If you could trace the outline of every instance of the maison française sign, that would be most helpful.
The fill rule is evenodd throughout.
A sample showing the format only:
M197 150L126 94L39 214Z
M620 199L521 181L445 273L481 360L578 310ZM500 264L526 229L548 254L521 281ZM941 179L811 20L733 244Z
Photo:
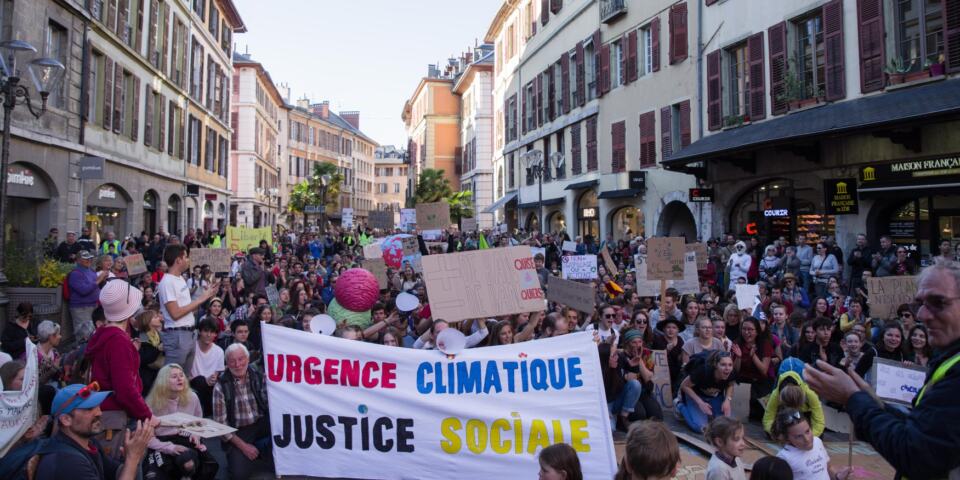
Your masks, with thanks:
M955 154L923 159L914 159L885 163L872 164L860 168L860 184L864 187L893 183L903 183L910 180L919 181L927 181L938 180L942 177L955 176L960 176L960 154Z
M824 179L824 198L825 214L832 215L859 214L859 205L857 191L857 180L854 178L842 178L838 179Z

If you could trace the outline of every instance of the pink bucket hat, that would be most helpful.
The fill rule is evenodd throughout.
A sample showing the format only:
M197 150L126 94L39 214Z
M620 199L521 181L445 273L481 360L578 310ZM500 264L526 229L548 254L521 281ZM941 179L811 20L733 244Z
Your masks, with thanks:
M120 322L128 319L137 313L142 307L142 302L143 294L141 290L122 280L112 280L107 282L100 292L99 299L104 311L105 318L109 322Z

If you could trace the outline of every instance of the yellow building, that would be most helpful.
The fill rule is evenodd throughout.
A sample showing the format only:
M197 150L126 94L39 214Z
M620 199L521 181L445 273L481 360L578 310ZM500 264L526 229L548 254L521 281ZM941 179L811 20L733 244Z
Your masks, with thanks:
M375 152L374 186L375 204L375 210L390 211L395 212L395 221L399 221L399 210L404 206L407 190L407 177L408 167L405 162L406 152L391 145L377 148Z

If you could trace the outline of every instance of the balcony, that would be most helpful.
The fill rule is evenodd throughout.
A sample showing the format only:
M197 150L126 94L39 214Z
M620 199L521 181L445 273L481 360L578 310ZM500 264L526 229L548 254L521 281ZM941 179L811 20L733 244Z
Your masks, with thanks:
M626 4L626 0L600 0L600 21L603 23L609 23L627 12Z

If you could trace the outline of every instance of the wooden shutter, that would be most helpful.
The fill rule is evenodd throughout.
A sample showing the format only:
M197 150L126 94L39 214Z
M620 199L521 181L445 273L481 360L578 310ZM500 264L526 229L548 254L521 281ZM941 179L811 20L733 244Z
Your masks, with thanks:
M178 136L179 141L178 154L178 158L183 159L185 158L185 133L186 129L187 115L186 110L178 108L180 115L179 135Z
M597 159L597 122L598 118L595 114L587 120L587 138L586 142L587 150L587 171L596 171L598 166Z
M169 103L169 116L168 120L169 124L168 128L169 130L169 136L167 140L167 152L172 158L175 153L175 148L174 141L176 134L177 130L177 126L174 124L175 120L175 104L172 100Z
M679 112L680 142L680 146L683 147L690 145L692 133L691 122L691 106L689 100L685 100L679 103Z
M638 80L638 30L632 30L627 37L628 58L627 73L626 77L628 83Z
M582 41L577 43L576 48L576 83L577 99L576 97L577 106L584 106L586 97L585 86L585 52Z
M129 0L118 0L117 19L115 28L115 32L124 44L129 42L129 37L127 29L128 4Z
M561 95L562 113L564 114L569 113L571 107L570 94L570 57L568 52L564 52L560 60L561 70Z
M148 62L158 68L160 59L157 50L156 40L158 31L158 14L159 4L158 0L150 0L149 24L148 31L148 35L147 56Z
M717 49L706 56L707 86L707 107L708 129L712 131L719 130L722 126L722 87L721 64L721 50Z
M140 79L135 75L132 76L133 84L132 100L133 102L132 107L131 130L130 137L133 141L137 141L139 129L139 117L140 107L139 103L140 97Z
M527 113L528 89L524 86L521 93L521 104L520 111L521 109L520 126L521 134L526 134L527 130L527 125L526 121L527 117Z
M672 155L672 133L671 129L672 125L672 115L671 106L661 108L660 112L661 132L661 143L662 157L664 160L668 158Z
M629 44L628 35L625 34L620 37L619 46L620 55L619 62L619 77L621 78L615 80L611 77L611 88L615 88L620 85L619 80L622 80L623 84L627 84L629 59L628 44ZM618 80L616 84L613 83Z
M571 170L573 175L578 175L582 173L581 158L581 125L579 121L571 126Z
M161 72L169 73L173 70L168 66L167 59L170 41L170 6L164 2L162 33L162 39L159 68Z
M112 90L114 62L108 57L104 57L104 69L102 73L103 81L103 98L102 127L106 130L111 130L112 126Z
M775 115L786 113L788 109L788 101L784 98L785 90L784 80L787 74L786 51L786 23L782 22L768 28L769 57L770 67L770 85L771 106L772 114Z
M598 29L593 33L592 43L594 50L594 87L595 97L599 97L602 96L602 47L601 43L600 30Z
M607 93L610 89L610 45L606 44L601 47L601 75L599 80L601 84L601 88L600 89L601 95Z
M143 9L145 0L140 0L137 4L137 13L135 27L133 30L135 35L133 48L135 48L137 52L141 52L142 42L143 20L144 20Z
M960 0L943 0L944 29L944 41L945 49L944 53L947 72L955 72L960 71Z
M149 87L146 92L145 101L144 141L144 145L149 147L152 146L153 140L153 116L155 92Z
M670 64L680 63L688 57L688 44L687 7L686 2L672 6L670 10Z
M655 73L660 70L660 59L661 55L660 46L660 21L659 17L655 17L651 22L650 28L651 30L652 45L651 49L652 61L652 69Z
M611 124L612 157L611 162L612 173L619 173L625 171L625 121L620 121Z
M116 31L117 4L118 0L104 0L108 5L107 11L106 22L106 26L108 30Z
M859 33L860 80L862 94L882 89L884 85L884 65L885 61L884 48L884 27L883 0L857 0Z
M561 0L550 0L550 11L555 14L556 14L562 9L563 1Z
M116 133L121 133L123 124L124 94L123 68L119 64L115 64L114 69L114 94L113 105L114 109L113 118L113 131Z
M534 84L534 101L533 103L535 111L534 118L534 128L539 128L544 123L543 114L543 73L541 72L535 77Z
M765 118L765 100L766 99L764 61L765 56L764 47L764 35L762 31L753 35L748 39L749 71L750 90L749 93L750 103L749 116L751 120L759 120Z
M158 149L162 152L164 151L164 145L166 129L166 101L160 92L156 93L159 98L159 118L158 135L154 142Z
M844 50L843 21L843 0L832 0L823 7L823 27L825 47L825 63L826 97L829 102L845 98L845 73Z
M541 17L541 24L545 26L549 20L549 0L541 0L541 11L540 9Z
M548 86L547 91L547 102L548 104L546 109L547 113L544 124L545 122L555 119L559 113L556 108L556 87L555 70L554 65L551 64L544 73L544 77L547 81Z
M655 129L656 117L656 111L651 111L640 115L639 121L640 139L640 163L641 167L649 167L656 165L656 133Z

